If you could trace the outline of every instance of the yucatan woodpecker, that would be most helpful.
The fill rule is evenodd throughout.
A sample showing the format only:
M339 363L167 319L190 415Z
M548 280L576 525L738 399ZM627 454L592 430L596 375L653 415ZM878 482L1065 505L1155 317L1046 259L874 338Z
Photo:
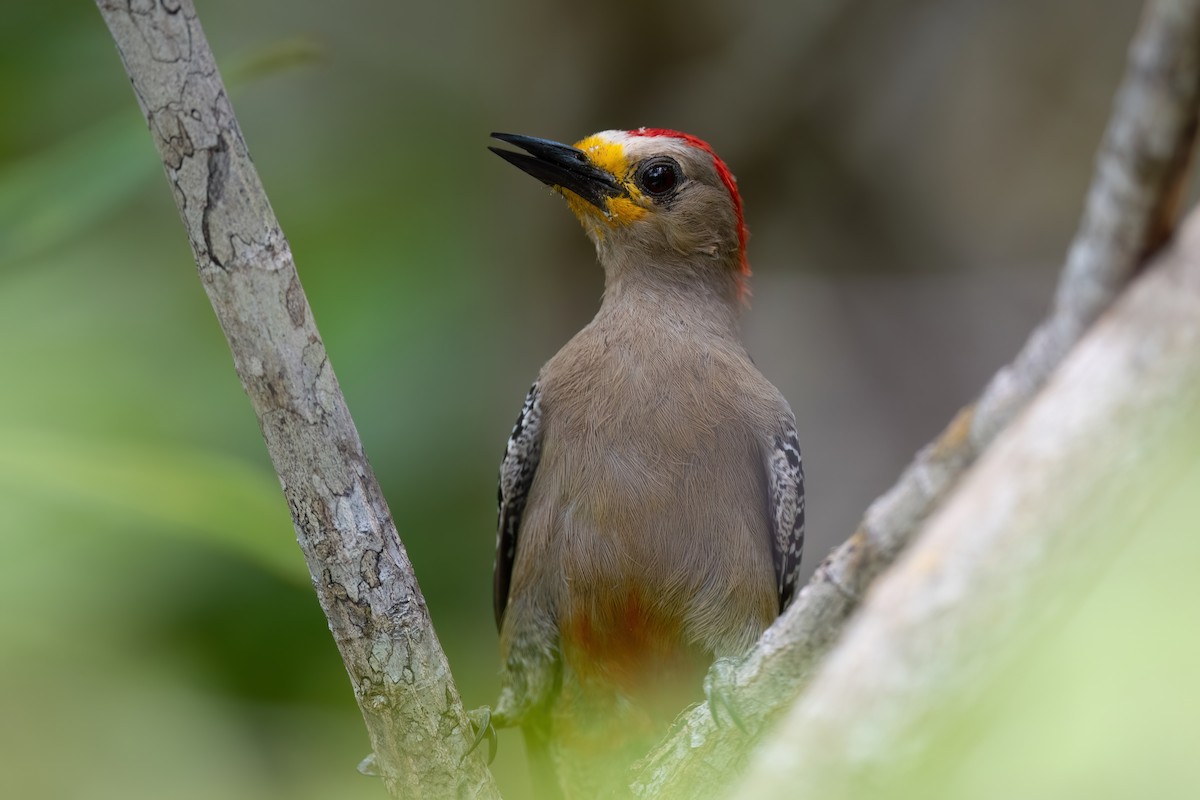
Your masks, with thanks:
M741 656L790 601L796 586L804 533L803 473L793 414L779 391L758 372L739 338L739 317L747 297L748 266L742 204L732 173L706 142L668 129L600 132L570 146L522 135L492 134L525 152L490 148L500 156L561 193L595 245L606 277L602 303L596 316L544 366L524 402L501 464L494 602L503 658L503 687L492 721L523 726L536 774L540 758L567 797L595 797L620 784L625 770L664 734L675 715L700 695L704 672L716 658Z

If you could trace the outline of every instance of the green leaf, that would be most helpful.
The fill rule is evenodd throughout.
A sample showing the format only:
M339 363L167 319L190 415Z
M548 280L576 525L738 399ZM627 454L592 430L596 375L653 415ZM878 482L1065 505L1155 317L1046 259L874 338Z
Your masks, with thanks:
M307 582L307 573L293 534L276 476L243 461L222 454L157 443L140 443L73 436L47 430L23 428L0 430L0 488L44 498L48 504L77 503L103 513L123 515L142 523L157 524L164 534L196 536L206 545L226 548L290 580Z

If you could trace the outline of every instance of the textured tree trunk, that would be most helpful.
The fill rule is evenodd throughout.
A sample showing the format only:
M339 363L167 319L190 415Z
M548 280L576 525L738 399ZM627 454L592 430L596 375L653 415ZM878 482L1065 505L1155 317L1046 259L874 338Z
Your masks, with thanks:
M378 772L394 797L499 796L481 756L465 757L473 736L412 569L343 398L296 273L291 253L255 170L191 0L98 0L158 149L194 253L200 277L233 354L235 367L255 410L274 467L279 476L316 592L346 667L372 742Z

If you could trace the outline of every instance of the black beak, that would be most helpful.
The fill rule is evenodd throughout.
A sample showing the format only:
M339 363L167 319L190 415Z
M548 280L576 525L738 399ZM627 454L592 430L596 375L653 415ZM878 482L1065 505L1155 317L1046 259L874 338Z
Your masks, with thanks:
M568 190L594 205L607 214L608 209L605 201L609 198L625 195L625 191L613 175L592 165L583 151L554 141L522 135L492 132L492 137L525 150L528 154L490 147L490 150L547 185Z

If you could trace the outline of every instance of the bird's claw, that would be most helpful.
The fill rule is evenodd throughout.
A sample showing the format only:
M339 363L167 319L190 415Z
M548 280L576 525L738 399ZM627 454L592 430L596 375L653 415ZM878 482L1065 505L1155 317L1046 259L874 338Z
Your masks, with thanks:
M734 698L734 690L736 685L735 674L741 660L733 658L719 658L713 664L704 679L704 691L712 719L719 728L725 726L718 711L722 710L728 715L734 726L744 734L749 734L749 730Z
M476 750L485 739L488 741L488 756L487 761L489 765L493 762L497 752L498 738L492 722L492 712L489 706L483 706L466 712L475 734L472 744L464 755L463 760Z

